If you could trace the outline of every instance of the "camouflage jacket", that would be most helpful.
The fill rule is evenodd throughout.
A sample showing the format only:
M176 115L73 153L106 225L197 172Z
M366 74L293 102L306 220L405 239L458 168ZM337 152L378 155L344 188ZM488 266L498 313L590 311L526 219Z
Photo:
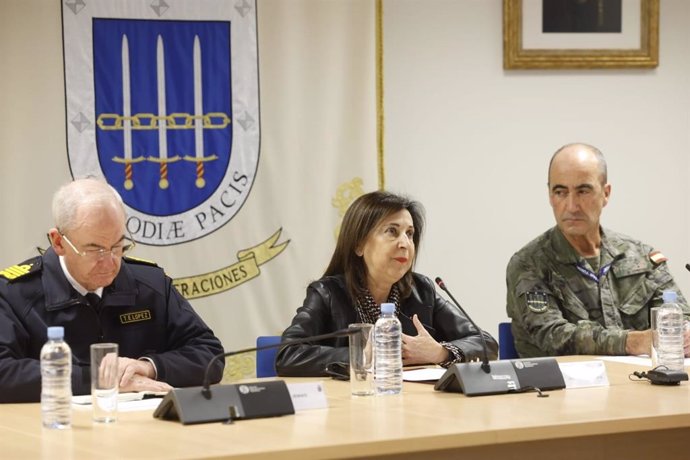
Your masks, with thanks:
M516 350L521 357L547 356L577 354L624 355L627 330L644 330L650 327L650 308L661 305L663 290L675 290L678 295L678 303L685 312L686 319L690 317L690 308L668 270L665 257L650 247L628 237L602 228L599 268L594 272L588 261L577 253L557 227L553 227L513 255L507 267L507 313L511 318Z

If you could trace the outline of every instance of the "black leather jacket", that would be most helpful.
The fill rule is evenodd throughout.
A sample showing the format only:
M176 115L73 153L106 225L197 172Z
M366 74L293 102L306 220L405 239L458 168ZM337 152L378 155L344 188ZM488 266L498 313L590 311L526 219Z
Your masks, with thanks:
M453 305L437 294L433 282L425 276L413 273L414 287L409 297L401 302L399 319L402 325L403 333L409 335L418 335L411 318L416 314L433 338L439 342L444 341L453 343L464 353L466 361L481 357L483 353L479 334L464 315ZM347 328L349 324L358 322L357 315L345 285L344 275L325 277L310 284L302 307L298 309L292 323L283 333L282 340L299 338L328 333ZM349 362L348 337L343 337L321 342L317 344L305 344L286 347L279 351L276 360L276 370L280 376L323 376L327 364L333 362ZM497 355L497 341L487 333L483 333L489 350L489 359L495 359Z

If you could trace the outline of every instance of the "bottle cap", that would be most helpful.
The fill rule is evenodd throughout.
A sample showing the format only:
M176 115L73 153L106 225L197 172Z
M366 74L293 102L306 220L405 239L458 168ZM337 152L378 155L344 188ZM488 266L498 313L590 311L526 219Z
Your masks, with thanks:
M381 306L381 313L390 314L394 313L395 311L395 304L393 303L382 303Z
M48 339L52 340L63 339L64 337L64 327L62 326L55 326L51 327L47 327L47 333Z
M664 290L662 295L664 304L665 303L676 303L677 299L677 295L675 291L668 290Z

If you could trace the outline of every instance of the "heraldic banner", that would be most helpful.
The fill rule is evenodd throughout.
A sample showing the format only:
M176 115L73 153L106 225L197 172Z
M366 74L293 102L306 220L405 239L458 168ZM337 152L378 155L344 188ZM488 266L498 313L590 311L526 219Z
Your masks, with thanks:
M355 196L376 188L377 164L375 130L374 1L343 2L336 7L312 0L153 0L64 0L62 6L66 101L67 165L73 178L101 177L121 194L128 214L127 229L138 244L135 256L158 262L222 341L226 351L252 346L257 336L280 334L301 304L307 283L321 275L331 255L342 214ZM226 378L252 376L255 356L239 356L227 365Z

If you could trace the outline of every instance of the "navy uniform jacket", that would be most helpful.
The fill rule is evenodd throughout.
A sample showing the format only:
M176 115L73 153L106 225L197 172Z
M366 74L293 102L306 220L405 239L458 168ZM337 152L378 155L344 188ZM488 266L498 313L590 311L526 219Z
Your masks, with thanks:
M73 357L72 376L73 395L88 394L90 390L90 345L99 342L113 342L119 344L119 356L135 359L148 356L156 365L157 379L176 387L201 385L206 364L213 356L224 351L220 342L187 302L172 285L172 280L155 264L123 258L120 271L110 286L105 287L98 311L74 290L64 275L57 254L50 248L45 254L0 272L0 402L27 402L39 400L41 384L40 367L40 351L47 338L47 326L64 326L65 339L71 348ZM221 380L224 363L219 361L210 374L212 382Z
M417 331L412 321L413 315L417 314L419 319L433 338L439 342L444 341L453 343L462 351L467 361L483 357L481 338L464 314L457 308L437 294L431 279L413 272L414 286L409 297L400 301L400 320L404 334L416 336ZM303 306L298 309L291 325L283 333L282 340L301 338L333 332L347 328L349 324L358 322L356 311L345 286L344 275L325 277L310 284ZM295 345L282 348L278 353L276 361L276 368L279 375L288 376L323 376L327 364L334 362L349 362L348 336L315 344ZM496 359L498 346L495 339L485 332L484 334L488 349L489 359Z

